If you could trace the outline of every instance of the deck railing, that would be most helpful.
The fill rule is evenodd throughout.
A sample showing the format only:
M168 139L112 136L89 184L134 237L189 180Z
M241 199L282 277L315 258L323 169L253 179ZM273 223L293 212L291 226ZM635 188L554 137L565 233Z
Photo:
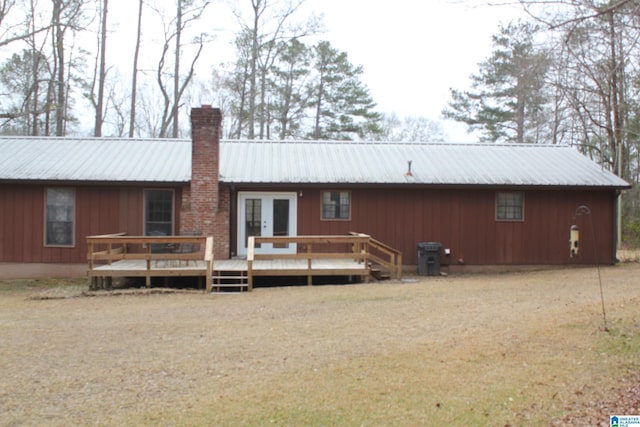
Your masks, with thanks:
M382 266L393 278L400 279L402 274L402 256L400 252L366 234L353 233L349 235L335 236L311 236L249 237L247 252L247 287L252 290L254 276L307 276L307 282L311 286L313 276L360 276L367 282L374 267ZM89 273L92 288L104 286L103 280L115 277L145 277L147 287L151 286L151 277L190 276L205 276L207 292L212 289L214 252L212 237L198 236L128 236L123 233L87 237ZM282 252L282 248L290 248L293 253L259 253L260 245L272 245L276 252ZM269 261L268 265L255 268L254 263L263 260ZM191 251L179 250L186 245L199 249Z
M398 280L402 278L402 270L403 260L401 252L384 243L379 241L368 235L361 233L351 232L350 235L355 236L359 236L368 238L366 243L367 247L362 250L369 254L368 261L373 265L379 265L389 271L390 277Z
M358 265L347 265L332 269L329 275L362 275L365 280L369 279L372 264L384 265L388 269L392 277L399 279L402 274L402 256L400 252L374 239L369 235L358 233L352 233L345 236L286 236L268 237L252 236L248 238L247 259L249 283L249 289L252 289L253 275L262 274L253 269L254 262L260 260L302 260L306 262L306 268L302 272L307 278L307 283L311 285L313 276L327 275L327 268L315 268L314 264L322 260L342 260L354 262ZM270 244L277 248L296 247L295 253L256 253L257 245ZM290 270L278 270L278 275L301 275L301 269L297 268Z
M88 264L88 275L91 281L91 286L96 287L96 278L141 276L146 278L146 286L151 287L151 277L184 276L205 276L207 290L211 289L214 250L212 237L200 236L128 236L124 233L111 234L87 237L88 252L87 256ZM125 260L144 260L144 268L110 268L105 266L112 266L114 262ZM159 269L159 261L163 261Z

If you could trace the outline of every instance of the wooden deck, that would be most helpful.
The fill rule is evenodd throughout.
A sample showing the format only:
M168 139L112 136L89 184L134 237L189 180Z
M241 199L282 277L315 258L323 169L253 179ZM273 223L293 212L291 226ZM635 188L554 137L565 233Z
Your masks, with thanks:
M205 276L207 267L205 262L201 260L188 261L172 260L153 260L150 265L150 269L159 274L152 274L152 276ZM145 260L126 259L124 260L116 261L111 264L95 266L92 271L92 275L110 276L122 276L123 272L132 277L146 277L147 263Z
M271 259L269 260L254 260L253 265L253 273L257 276L267 276L272 275L276 276L289 275L294 275L305 276L308 269L306 260L282 259ZM326 275L332 275L331 273L338 270L342 271L349 270L357 271L359 275L367 272L363 264L351 260L337 259L324 259L314 261L312 269L327 273ZM217 260L213 262L213 271L248 271L248 261L245 259L233 259L231 260Z
M310 287L313 283L313 277L320 276L359 276L365 281L369 281L370 270L365 263L353 259L339 258L294 258L292 254L287 256L283 255L264 255L269 259L244 259L218 260L214 261L212 283L212 289L218 291L224 288L232 288L236 287L240 289L252 290L254 278L270 276L276 277L287 276L307 277L307 283Z
M212 281L213 255L213 237L199 236L126 236L124 232L116 234L87 237L88 249L88 275L92 289L105 287L105 282L109 282L113 277L145 277L147 287L151 286L151 277L187 277L192 276L203 277L206 281L206 288L210 290Z
M88 257L89 263L88 275L93 289L103 287L114 277L145 277L147 287L151 287L151 277L200 277L205 279L207 291L235 288L250 291L253 287L253 278L259 276L306 276L308 285L312 285L314 276L359 276L365 281L369 280L372 270L372 261L386 263L391 275L400 278L402 259L400 254L362 234L343 236L249 237L248 259L213 260L213 241L211 237L180 237L176 236L156 237L141 237L125 236L121 234L87 237L89 249ZM301 252L293 254L256 254L254 248L261 243L273 243L278 244L295 243ZM181 245L197 247L198 251L179 251ZM385 262L382 255L372 253L371 248L383 253L390 259ZM325 246L325 252L317 252L318 246ZM343 246L342 250L334 249Z

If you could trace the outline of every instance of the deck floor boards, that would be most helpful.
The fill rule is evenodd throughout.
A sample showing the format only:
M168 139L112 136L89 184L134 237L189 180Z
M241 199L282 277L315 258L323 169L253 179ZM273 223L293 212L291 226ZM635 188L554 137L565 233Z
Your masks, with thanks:
M206 272L206 262L202 260L191 260L187 261L181 260L155 260L151 262L151 270L202 270L203 274ZM94 271L125 271L129 270L134 271L146 271L146 260L120 260L112 263L98 266L94 266Z
M253 271L264 273L271 270L276 277L279 271L299 270L301 275L305 275L308 268L307 260L276 259L274 260L254 260L253 265ZM183 261L171 260L153 260L150 267L158 276L162 270L173 271L201 270L202 275L206 274L206 262L198 260ZM115 271L122 272L130 271L141 272L146 271L146 260L120 260L112 263L93 267L94 275L99 275L99 272L111 272ZM345 259L317 259L312 262L313 270L325 270L329 271L349 269L366 271L364 264ZM213 271L248 271L247 261L243 259L232 259L230 260L214 260L213 265Z
M257 276L306 276L308 285L313 285L313 276L342 276L359 277L368 282L370 278L368 245L373 245L381 251L386 251L393 262L401 257L366 235L359 234L346 236L309 236L261 237L251 236L249 240L248 259L231 259L215 260L213 237L149 236L127 236L123 233L87 237L89 268L87 272L92 289L110 286L113 277L145 277L146 286L151 287L151 278L187 277L192 276L205 277L208 292L215 285L223 286L237 284L251 291L253 284L253 278ZM255 243L280 243L290 240L308 245L305 253L281 255L254 254ZM205 251L188 253L158 252L151 249L163 244L175 246L175 244L196 244ZM343 245L347 251L329 252L325 251L315 252L311 249L313 245ZM135 251L141 245L147 252ZM378 257L372 257L376 262Z

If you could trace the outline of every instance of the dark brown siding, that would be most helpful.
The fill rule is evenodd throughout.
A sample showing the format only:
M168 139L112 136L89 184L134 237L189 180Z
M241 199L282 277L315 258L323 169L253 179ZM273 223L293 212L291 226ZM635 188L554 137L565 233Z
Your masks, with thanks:
M276 191L298 191L298 235L327 234L345 234L351 231L364 232L402 251L406 264L417 264L417 242L438 241L452 253L444 262L486 265L594 264L596 255L593 233L597 241L597 261L603 263L613 263L613 211L614 193L610 191L555 191L525 190L525 219L521 222L501 222L495 220L495 190L480 190L410 189L404 188L340 188L351 191L351 219L347 221L321 221L321 191L337 188L280 188ZM1 184L0 189L0 261L21 262L86 262L86 235L122 232L137 236L143 232L143 190L144 186L68 186L76 190L76 245L72 248L44 247L44 185L17 185ZM579 225L581 237L579 258L569 258L569 229L572 224ZM181 189L176 187L176 230L180 230ZM573 218L579 205L588 205L592 215ZM248 191L268 191L264 188L242 188ZM235 228L231 241L235 243Z
M591 226L592 220L597 242L597 261L601 263L613 263L613 208L614 196L613 191L525 190L525 217L523 222L495 221L495 190L374 189L351 189L352 205L351 221L320 221L320 189L306 188L298 204L298 234L342 234L354 231L366 233L402 251L406 264L417 264L417 242L438 241L452 253L444 262L486 265L595 264L596 253ZM569 229L574 223L581 228L580 256L572 259L569 255ZM573 217L579 205L588 205L592 212L590 216Z
M93 186L51 185L51 187L75 188L76 209L75 214L75 247L44 247L44 192L47 185L29 185L1 184L0 191L0 261L11 262L78 263L86 262L87 247L85 237L91 235L125 232L131 235L140 235L143 231L143 189L151 187L133 186L116 187L112 186ZM179 230L179 217L181 198L181 190L177 187L175 198L176 230Z

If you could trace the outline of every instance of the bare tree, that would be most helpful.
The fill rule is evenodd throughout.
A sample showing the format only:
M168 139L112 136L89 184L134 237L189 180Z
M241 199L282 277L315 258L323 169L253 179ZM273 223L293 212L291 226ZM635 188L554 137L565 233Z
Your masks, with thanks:
M16 3L16 0L0 0L0 47L6 46L17 41L24 41L50 29L50 22L35 26L25 25L22 19L26 17L27 21L34 23L37 22L29 14L30 10L23 10L20 6L28 6L20 2ZM31 7L31 11L35 10ZM30 2L31 6L34 4Z
M640 223L637 219L640 208L640 191L638 187L638 160L640 156L640 104L637 100L640 96L640 87L637 83L640 76L640 3L636 0L614 0L606 1L578 0L536 1L520 0L523 8L539 21L544 23L557 38L556 84L563 120L568 123L563 126L564 130L571 135L570 140L582 150L625 179L635 184L635 188L625 194L624 202L618 209L620 220L626 231L622 233L632 240L640 241Z
M50 89L54 97L55 129L55 136L61 136L65 135L66 129L66 123L69 118L67 115L69 104L69 92L70 84L68 68L74 63L70 60L65 60L66 48L66 39L67 31L77 31L83 29L84 25L83 20L84 4L83 0L52 0L52 12L51 25L53 29L53 36L51 40L54 63L54 78Z
M129 138L133 138L136 124L136 113L137 91L138 64L140 49L142 29L143 0L139 0L138 5L136 40L133 62L131 95L130 113L129 126Z
M206 7L210 4L210 0L176 0L176 14L164 28L164 40L160 57L156 70L156 80L163 98L163 112L159 135L161 137L179 137L179 109L181 105L181 98L192 79L195 73L195 67L205 45L211 38L205 32L201 32L186 42L182 40L193 23L197 23L205 11ZM186 53L187 47L193 48L191 60L185 73L181 72L182 62L182 56ZM167 71L171 67L173 71Z
M101 0L102 6L99 16L100 29L97 43L99 54L97 59L89 97L93 105L95 112L94 135L96 137L102 136L102 129L104 121L105 107L104 103L105 91L106 69L106 53L107 31L108 0ZM97 84L97 99L95 95L95 87Z
M281 42L316 34L321 28L321 19L313 14L308 17L307 21L301 24L294 21L296 14L306 0L295 0L283 2L275 0L250 0L250 16L245 16L240 6L234 8L233 12L241 28L240 33L243 41L247 42L239 53L238 60L246 64L248 73L247 87L246 114L239 116L240 120L247 120L247 135L248 139L254 139L257 129L259 138L264 138L268 119L268 110L266 106L266 101L269 71L280 52ZM244 127L241 121L239 127Z
M42 26L42 22L38 20L36 9L38 5L36 0L31 0L20 5L23 9L11 8L12 4L6 3L0 3L2 10L0 17L0 23L6 23L1 28L11 28L14 35L18 33L24 36L21 40L28 48L17 51L0 66L1 72L0 79L4 92L2 96L2 111L0 111L0 118L5 119L2 132L29 135L38 135L44 132L40 124L46 124L46 120L40 120L43 114L49 106L46 96L46 86L52 79L47 50L48 31L38 31ZM20 26L12 26L6 21L10 10L14 11L14 17L21 11L24 18Z
M430 119L426 117L406 117L400 118L397 114L393 113L389 115L383 115L382 122L383 133L378 137L387 141L402 142L445 142L445 135L440 121Z

